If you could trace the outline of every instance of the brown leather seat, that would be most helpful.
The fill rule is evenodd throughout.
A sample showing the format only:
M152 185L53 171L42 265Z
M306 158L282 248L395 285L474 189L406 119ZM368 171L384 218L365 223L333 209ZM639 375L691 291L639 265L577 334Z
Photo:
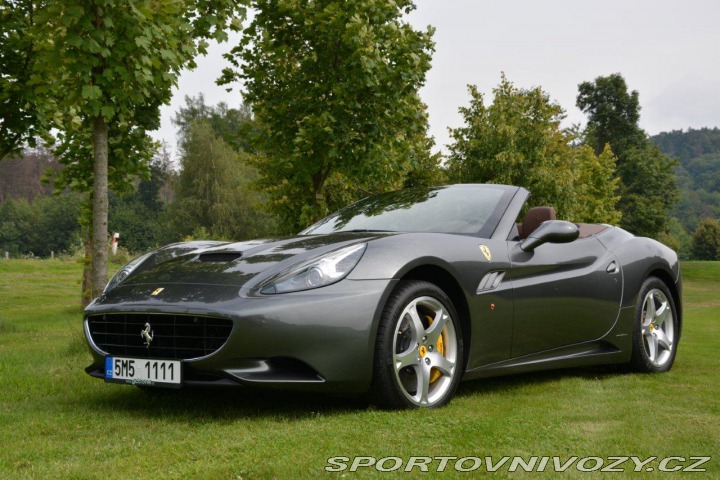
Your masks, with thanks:
M522 228L520 229L520 239L524 239L531 235L532 232L540 226L543 222L556 219L556 213L553 207L543 206L531 208L525 215L522 222Z

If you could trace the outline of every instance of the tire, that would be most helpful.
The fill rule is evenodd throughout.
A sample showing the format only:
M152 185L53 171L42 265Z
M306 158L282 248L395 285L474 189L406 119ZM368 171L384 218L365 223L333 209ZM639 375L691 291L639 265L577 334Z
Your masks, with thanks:
M630 365L631 369L637 372L648 373L664 372L670 370L675 358L679 336L679 330L677 310L672 296L666 284L657 277L648 277L641 287L635 311L635 320L633 328L633 334L632 353Z
M455 393L463 372L463 361L464 357L462 331L456 311L450 299L440 288L427 281L401 281L388 300L381 317L376 343L373 378L370 393L371 401L381 408L389 409L412 408L436 408L447 404Z

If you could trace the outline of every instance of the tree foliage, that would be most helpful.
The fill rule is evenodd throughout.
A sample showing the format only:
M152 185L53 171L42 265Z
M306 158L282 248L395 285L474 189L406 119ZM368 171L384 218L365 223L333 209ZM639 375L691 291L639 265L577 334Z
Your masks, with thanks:
M432 29L416 32L402 17L415 8L412 0L255 0L256 14L241 43L228 57L240 71L225 70L224 81L242 78L246 89L245 96L263 129L261 166L262 182L271 195L273 207L288 230L299 229L326 213L329 207L328 183L349 188L366 186L377 192L388 185L402 184L404 168L413 169L412 162L425 157L412 154L423 149L427 143L416 140L426 130L427 122L424 106L418 96L418 90L424 83L433 48Z
M216 105L206 105L203 93L195 97L185 96L185 106L180 108L173 119L173 123L178 127L178 136L182 142L194 124L200 122L206 123L214 133L237 152L255 153L257 140L260 135L260 127L253 117L251 108L246 104L241 104L236 108L229 107L226 103L222 102Z
M693 247L693 241L692 236L688 234L678 219L672 216L668 221L668 227L666 232L662 232L658 237L657 240L676 251L681 261L682 260L689 260L694 258Z
M693 250L694 258L700 260L720 260L720 221L707 217L701 220L699 225L693 234Z
M679 158L683 166L687 162L697 157L707 154L720 153L720 128L716 127L714 128L688 129L687 131L679 130L675 130L668 132L662 132L649 139L662 150L664 154Z
M673 215L681 221L685 229L690 232L694 231L703 217L711 217L720 218L720 153L708 154L695 158L675 167L676 181L679 191L679 200L673 210Z
M109 200L110 210L108 226L111 233L116 232L120 233L119 244L130 252L145 252L158 247L158 238L162 235L161 212L151 210L135 196L124 197L111 192Z
M573 149L573 161L571 177L573 181L572 195L573 197L570 212L571 219L577 222L619 224L622 217L618 207L621 196L617 194L618 187L620 180L616 175L616 158L608 145L599 155L595 155L592 149L586 145L582 145Z
M695 130L664 132L649 139L666 154L678 159L679 163L675 168L676 181L679 191L679 200L672 211L673 215L680 221L687 232L693 232L697 227L701 219L705 217L720 218L720 128L710 129L704 128Z
M190 236L193 232L202 229L212 238L239 240L260 237L273 232L275 227L273 218L263 212L258 206L267 199L252 188L257 178L257 171L248 164L248 154L238 153L217 136L208 123L196 122L186 131L182 144L182 168L177 181L175 200L169 210L169 220L168 233L174 237Z
M450 131L453 139L447 166L450 180L461 183L496 183L523 186L532 192L531 203L535 205L553 205L561 218L578 221L615 222L619 218L614 206L618 199L614 192L615 158L610 150L604 150L597 157L590 148L571 146L576 135L559 127L565 111L539 88L527 89L516 88L503 74L500 84L493 90L493 102L486 107L483 94L473 86L468 87L471 97L469 106L460 109L466 125Z
M165 147L163 150L154 156L149 165L149 175L145 178L140 178L135 195L140 203L147 208L148 211L158 213L164 210L165 204L169 203L169 198L167 193L168 185L176 174L174 170L169 151Z
M37 65L36 43L42 38L35 33L38 11L44 8L46 2L34 0L0 0L0 162L9 154L19 154L26 145L35 146L37 137L47 137L47 124L41 120L46 112L54 107L51 99L40 96L31 86L31 78Z
M613 151L619 158L623 158L627 150L644 146L646 139L646 135L638 125L640 114L639 93L635 91L629 92L624 78L619 74L612 74L605 77L597 77L594 82L584 82L579 85L579 93L577 99L577 107L589 116L586 134L586 142L594 148L596 154L600 154L608 143L612 146Z
M633 148L626 153L625 160L617 169L621 180L619 188L620 200L617 206L623 215L621 226L636 235L657 238L661 233L667 231L669 214L677 198L677 189L671 168L672 164L668 158L660 152L658 148L649 144L642 148Z
M0 204L0 248L2 252L7 251L13 255L21 255L50 256L51 251L56 254L72 252L78 248L81 243L79 217L82 206L82 196L75 194L65 194L61 196L42 196L30 201L24 198L13 200L7 200Z
M34 47L37 57L30 78L36 97L52 99L54 106L51 122L61 131L59 153L62 160L67 166L59 180L74 188L86 191L92 181L92 292L97 295L106 283L108 202L108 180L117 179L117 185L142 170L151 155L150 139L145 132L159 127L159 106L168 101L181 69L194 66L194 55L205 52L205 38L226 39L226 28L240 28L235 15L241 11L236 0L183 0L171 2L155 0L48 0L34 4L39 7L32 38L41 39Z
M586 143L600 153L608 144L617 157L617 168L620 179L618 193L620 197L618 208L622 214L621 226L636 235L656 238L668 228L669 213L677 199L677 189L673 172L674 162L650 142L646 134L638 125L640 114L639 95L637 91L629 92L624 78L619 74L613 74L606 77L598 77L592 82L580 83L576 106L589 115L586 133Z
M132 252L145 252L157 247L163 239L173 243L181 238L168 238L163 225L166 220L166 212L169 201L169 184L173 182L177 173L173 170L168 151L164 150L154 156L149 165L149 175L145 178L138 179L133 183L137 185L134 191L125 192L118 194L111 192L109 200L109 232L120 232L120 245Z

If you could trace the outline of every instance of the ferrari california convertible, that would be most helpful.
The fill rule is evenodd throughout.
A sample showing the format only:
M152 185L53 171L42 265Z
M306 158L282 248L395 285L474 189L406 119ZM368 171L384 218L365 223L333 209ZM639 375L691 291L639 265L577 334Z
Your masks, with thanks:
M682 327L680 267L676 253L662 244L605 224L577 224L557 219L551 206L525 207L530 194L525 188L500 185L453 185L421 189L410 189L370 197L342 209L291 238L237 242L198 241L168 245L132 261L117 272L102 293L84 311L84 330L94 361L85 371L104 381L153 388L195 386L257 386L368 395L373 403L383 408L440 407L451 399L460 381L536 370L606 364L625 364L637 372L663 372L672 368Z

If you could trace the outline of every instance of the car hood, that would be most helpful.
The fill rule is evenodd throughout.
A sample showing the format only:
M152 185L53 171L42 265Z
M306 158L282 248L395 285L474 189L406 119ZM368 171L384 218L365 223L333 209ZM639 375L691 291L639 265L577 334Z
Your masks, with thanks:
M235 289L246 286L252 288L258 286L268 279L290 267L347 245L370 241L393 234L389 233L342 232L324 235L312 235L281 239L271 239L232 243L210 242L191 242L171 245L158 250L144 261L118 288L145 287L159 288L170 285L208 285L230 287Z

